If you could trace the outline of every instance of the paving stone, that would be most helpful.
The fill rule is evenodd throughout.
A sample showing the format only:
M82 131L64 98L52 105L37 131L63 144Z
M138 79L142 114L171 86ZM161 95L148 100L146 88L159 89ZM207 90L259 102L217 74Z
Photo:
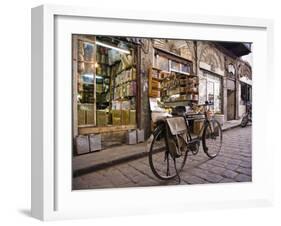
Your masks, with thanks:
M227 162L227 164L233 164L236 165L234 164L239 165L241 162L241 160L233 159L229 159Z
M236 181L232 179L228 178L224 178L219 182L222 183L236 183Z
M238 173L231 170L225 170L222 174L222 176L232 179L236 177L238 174Z
M208 173L205 177L204 179L212 183L217 183L223 179L223 177L219 175L210 173Z
M204 170L199 168L195 168L191 170L190 173L192 175L198 176L199 177L205 179L206 175L208 172L208 170Z
M209 167L209 170L214 173L216 174L220 174L219 175L223 173L226 169L223 167L216 166L212 167Z
M217 161L213 159L209 161L208 164L215 166L221 167L225 167L226 164L228 164L220 161Z
M239 165L245 168L251 168L252 166L252 162L250 161L242 161Z
M238 167L235 171L239 173L244 174L248 176L251 176L252 174L252 169L250 168Z
M200 164L199 163L198 168L209 170L207 169L210 169L210 165L209 165L205 163L204 164Z
M224 167L227 169L232 170L236 170L239 166L240 165L232 164L228 164Z
M242 174L238 174L236 178L235 179L236 181L241 182L251 182L252 180L253 179L249 176Z
M88 182L83 180L84 179L78 178L74 178L72 181L72 189L75 190L84 189L88 189L89 187L89 186Z
M219 156L215 158L215 160L225 163L229 160L230 157L220 156Z
M201 146L198 155L189 154L184 169L180 172L181 180L181 184L197 184L242 182L243 181L251 181L252 170L251 157L251 139L246 137L251 137L251 127L242 128L235 129L224 132L224 137L222 150L217 157L213 159L209 159L203 151ZM87 189L98 188L96 189L109 188L147 186L154 186L179 185L177 178L171 180L165 181L160 180L154 176L149 166L148 157L145 157L140 159L130 161L81 176L75 177L73 180L73 189ZM163 155L156 155L156 167L163 166ZM87 161L87 158L82 157Z
M203 184L207 182L208 181L206 181L203 179L199 177L193 175L188 177L183 177L182 180L189 184Z

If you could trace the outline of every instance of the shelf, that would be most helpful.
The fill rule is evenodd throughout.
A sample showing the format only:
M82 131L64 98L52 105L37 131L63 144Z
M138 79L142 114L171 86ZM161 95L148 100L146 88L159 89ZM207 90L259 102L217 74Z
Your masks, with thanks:
M153 90L161 91L162 89L163 88L159 88L151 87L152 91Z
M79 82L80 84L93 85L94 85L94 83L86 82Z
M131 129L135 129L137 128L136 125L123 125L115 126L111 125L100 127L96 127L93 125L80 125L78 126L79 134L83 134L100 133L115 132L126 131Z
M124 84L135 81L136 83L136 80L130 80L128 81L127 81L123 83L116 85L115 86L115 87L119 87Z
M121 60L118 60L116 61L112 64L111 65L107 63L97 62L97 64L105 65L109 67L115 66L117 64L121 62Z
M134 65L132 65L128 67L124 69L123 69L120 71L116 72L115 76L119 75L120 74L124 71L126 71L131 69L136 66Z
M89 64L94 64L96 62L92 61L88 61L82 60L78 60L78 62L81 62Z
M164 79L157 78L153 77L151 77L152 79L160 82L164 80Z
M198 100L177 100L173 101L163 102L166 104L173 103L186 102L192 101L196 102L194 101L198 102Z
M152 67L152 70L162 71L167 72L169 72L155 67Z
M101 94L106 94L110 91L104 92L104 91L100 93L96 92L96 94L103 95Z
M100 78L100 79L104 79L104 78L110 78L110 76L107 76L107 75L96 74L96 76L102 77L102 78ZM96 78L97 79L97 78ZM98 79L99 79L99 78Z
M126 101L136 96L125 96L122 98L112 99L115 101Z

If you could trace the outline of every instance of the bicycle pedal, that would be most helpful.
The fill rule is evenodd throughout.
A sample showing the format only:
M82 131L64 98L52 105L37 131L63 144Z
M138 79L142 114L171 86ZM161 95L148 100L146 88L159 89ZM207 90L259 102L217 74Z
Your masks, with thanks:
M199 145L200 143L200 139L196 138L197 139L193 139L190 141L188 141L188 145L192 145L190 146L195 145Z
M192 153L194 155L196 155L198 153L200 144L200 140L199 139L195 139L193 140L188 143L189 149Z

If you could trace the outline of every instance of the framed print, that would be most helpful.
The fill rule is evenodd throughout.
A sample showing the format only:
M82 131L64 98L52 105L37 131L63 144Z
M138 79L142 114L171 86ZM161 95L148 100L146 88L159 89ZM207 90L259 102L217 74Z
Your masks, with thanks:
M272 169L272 151L269 147L267 122L270 103L268 99L272 92L269 87L273 83L272 66L272 34L273 26L270 20L242 18L199 16L154 12L125 12L74 7L45 5L32 9L32 216L44 220L153 213L171 211L167 206L172 206L175 212L187 210L268 205L272 203L272 179L268 175Z

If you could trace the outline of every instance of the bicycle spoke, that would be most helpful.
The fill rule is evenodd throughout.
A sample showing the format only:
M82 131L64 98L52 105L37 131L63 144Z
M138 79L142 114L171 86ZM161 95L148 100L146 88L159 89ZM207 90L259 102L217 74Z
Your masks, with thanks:
M174 178L176 175L176 171L173 164L170 163L171 157L169 151L168 152L165 137L161 132L163 133L164 132L160 130L156 133L155 133L153 141L152 141L149 153L149 161L151 169L155 176L163 180ZM184 165L186 160L187 154L187 152L180 157L176 159L178 168L178 171L180 171Z

